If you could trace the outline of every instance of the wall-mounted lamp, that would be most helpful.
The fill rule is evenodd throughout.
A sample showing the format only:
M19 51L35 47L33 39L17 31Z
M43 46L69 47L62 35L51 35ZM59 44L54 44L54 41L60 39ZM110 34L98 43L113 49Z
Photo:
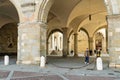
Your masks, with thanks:
M89 14L89 21L91 21L91 14Z

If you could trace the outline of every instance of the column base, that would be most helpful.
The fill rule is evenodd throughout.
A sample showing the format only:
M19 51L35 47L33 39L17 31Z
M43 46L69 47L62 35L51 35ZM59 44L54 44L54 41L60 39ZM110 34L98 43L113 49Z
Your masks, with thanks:
M20 64L31 65L40 65L40 61L16 61L16 64Z
M76 54L74 54L74 57L78 57L78 55Z
M67 54L63 54L63 56L61 57L66 58L67 56Z
M109 66L111 68L120 68L120 64L112 63L110 63Z

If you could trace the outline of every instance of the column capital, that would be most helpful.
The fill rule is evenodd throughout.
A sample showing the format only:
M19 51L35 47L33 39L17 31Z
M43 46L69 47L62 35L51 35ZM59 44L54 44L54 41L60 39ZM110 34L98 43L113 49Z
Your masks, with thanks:
M62 30L65 31L69 29L67 27L63 27Z
M66 27L62 27L62 29L69 29Z
M116 19L114 20L120 19L120 14L114 14L112 15L107 15L107 19Z
M78 35L78 33L74 33L74 35Z
M94 37L90 37L88 38L92 40L93 38Z
M28 22L18 23L18 28L28 28L37 27L41 27L43 29L47 29L47 27L46 23L39 21L31 21L33 22Z
M93 37L89 37L89 41L92 42L93 42Z
M46 26L48 25L44 22L40 21L28 21L26 22L22 22L18 23L18 26L22 25L26 25L31 24L29 25L34 24L38 24Z

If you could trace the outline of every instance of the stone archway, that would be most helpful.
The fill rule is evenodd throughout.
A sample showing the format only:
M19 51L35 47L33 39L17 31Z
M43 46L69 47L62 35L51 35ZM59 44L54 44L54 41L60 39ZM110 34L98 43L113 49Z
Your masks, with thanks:
M45 56L46 58L46 40L47 24L46 26L47 16L49 11L51 0L42 0L26 1L27 2L21 0L19 5L22 10L22 20L19 24L18 31L18 54L17 63L20 64L40 64L40 58L41 56ZM30 7L32 8L29 8Z
M20 9L19 11L18 6L16 6L17 3L12 2L14 1L8 0L4 0L0 2L0 32L1 38L0 40L3 40L0 42L1 48L0 54L1 53L4 55L15 55L15 60L16 62L17 48L17 39L18 33L17 26L19 25L17 25L20 21L21 16L20 15Z
M23 18L22 19L22 15L23 17L20 5L18 0L9 0L9 2L11 2L15 9L18 15L19 19L18 23L19 22L21 22ZM6 1L7 1L8 0L6 0Z
M120 35L116 34L120 32L119 26L117 26L120 24L120 16L117 14L120 14L119 5L120 4L118 0L113 0L115 1L111 0L104 0L107 8L108 16L109 14L108 19L108 32L109 34L108 35L109 51L111 53L110 58L111 56L110 65L115 67L118 66L119 66L120 60L119 61L120 57L115 57L120 55L119 54L118 52L120 52L120 48L119 44L118 44L120 40L116 39L116 37ZM44 12L46 16L47 15L49 10L44 8L42 8L40 14L42 15L39 15L40 21L44 22L43 23L47 21L45 20L47 20L45 16L43 16L43 14ZM117 25L115 24L119 24ZM115 31L115 35L114 33ZM111 38L112 37L114 38Z
M48 41L48 45L47 43L48 47L48 55L53 55L62 56L63 54L62 55L63 45L63 34L61 32L57 31L56 31L51 34L50 35Z
M106 29L108 28L101 28L99 29L95 32L93 36L94 46L94 50L97 50L99 47L101 49L102 53L107 53L107 30Z
M40 55L44 55L45 57L46 53L46 37L43 36L46 36L47 27L46 23L49 10L53 2L53 0L40 0L40 3L38 7L35 12L36 13L38 13L33 15L35 15L34 18L32 17L29 19L30 21L28 24L26 19L26 21L23 25L22 22L19 27L20 34L19 37L19 41L22 40L24 41L19 43L21 44L20 45L19 48L22 48L19 52L20 53L22 53L22 59L20 55L19 59L20 57L19 61L22 60L23 60L27 63L29 63L33 62L34 64L34 60L36 63L36 59L35 61L34 59L39 56L40 58ZM119 1L117 0L105 0L106 5L108 12L108 27L109 25L108 30L109 36L108 34L109 42L109 47L110 53L114 53L116 54L111 54L111 61L110 61L113 66L116 66L117 63L117 66L120 62L119 59L120 57L115 57L120 55L119 54L118 52L120 52L120 46L118 44L119 42L119 40L115 38L120 35L116 34L120 32L119 26L117 26L120 24L120 16L117 14L120 14L119 5ZM29 50L29 46L33 46L31 45L34 45L34 50L33 48L30 52ZM35 46L37 46L37 50L35 50L35 51L37 55L34 55L33 53L36 48ZM33 29L37 31L36 34L32 34L33 33ZM27 52L29 56L26 57L24 54L25 53ZM29 45L27 48L23 45L27 45L25 44ZM78 23L77 27L78 26L80 22L78 20L77 25ZM89 24L87 25L82 25L82 27L84 26L88 26ZM32 41L29 43L25 42L27 41ZM25 34L21 31L26 31ZM13 2L18 0L10 0L13 1ZM73 24L72 27L75 27L73 26L77 24ZM65 27L67 26L65 25L61 25ZM31 30L27 32L26 30L30 29L28 30ZM27 40L24 39L26 39L25 36L27 36ZM65 40L67 44L67 39L65 39ZM40 36L40 40L38 37L38 36ZM39 35L44 34L41 36ZM23 48L24 46L26 49ZM66 21L68 19L67 17ZM113 39L111 38L112 36L113 38ZM25 58L23 57L24 55L25 57ZM37 36L37 37L33 37L36 36ZM36 42L34 41L37 40ZM38 44L40 45L35 45ZM115 46L110 46L113 45ZM77 7L76 9L78 9ZM115 24L119 24L117 25ZM115 31L115 35L114 33ZM31 34L29 34L30 32ZM32 35L32 37L30 36ZM117 41L118 43L116 43ZM32 59L31 57L32 55ZM87 21L87 18L86 19ZM115 43L117 44L114 44Z
M89 47L89 37L85 31L81 30L78 32L78 53L81 54L81 53L84 54L84 53L87 47L88 49Z

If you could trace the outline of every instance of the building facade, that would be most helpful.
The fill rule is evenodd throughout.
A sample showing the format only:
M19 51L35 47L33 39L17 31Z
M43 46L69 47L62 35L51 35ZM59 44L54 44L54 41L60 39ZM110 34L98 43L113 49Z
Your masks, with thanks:
M39 64L40 62L40 56L44 56L46 57L52 53L60 54L64 57L65 57L70 54L72 50L74 52L74 56L76 56L83 53L84 52L86 48L88 48L93 51L99 48L101 49L104 54L109 54L110 56L110 62L109 66L112 67L120 67L120 25L119 27L120 21L120 1L118 0L73 0L75 1L69 0L1 0L0 3L0 53L2 54L7 53L11 54L16 53L17 55L17 64Z

